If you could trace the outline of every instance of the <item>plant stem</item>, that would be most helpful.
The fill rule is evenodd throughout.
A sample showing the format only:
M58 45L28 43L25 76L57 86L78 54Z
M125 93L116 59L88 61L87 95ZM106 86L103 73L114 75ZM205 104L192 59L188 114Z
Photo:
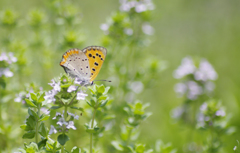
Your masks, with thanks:
M37 119L36 123L36 127L35 136L35 142L38 143L38 130L39 122ZM37 111L38 117L40 117L40 104L38 104Z
M90 153L92 153L92 149L93 139L92 141L93 137L93 133L91 133L90 136ZM94 113L92 118L91 129L93 128L93 127L95 116L97 109L98 108L94 108ZM96 102L96 107L98 103L99 102Z
M65 106L64 115L64 121L66 121L67 117L67 110L68 106ZM64 153L64 144L61 148L61 153ZM63 133L65 133L66 125L63 125Z

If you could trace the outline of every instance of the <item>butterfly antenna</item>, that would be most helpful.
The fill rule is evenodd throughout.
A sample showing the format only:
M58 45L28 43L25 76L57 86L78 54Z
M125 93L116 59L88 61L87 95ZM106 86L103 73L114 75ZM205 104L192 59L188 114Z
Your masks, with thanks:
M111 82L113 81L107 80L96 80L93 82L98 81L102 81Z

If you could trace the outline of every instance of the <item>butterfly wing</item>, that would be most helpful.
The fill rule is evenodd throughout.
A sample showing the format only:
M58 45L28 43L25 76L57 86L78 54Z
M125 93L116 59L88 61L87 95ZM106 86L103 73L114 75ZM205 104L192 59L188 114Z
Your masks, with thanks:
M69 74L70 76L74 78L76 77L80 79L82 81L89 82L90 78L90 69L89 62L87 57L84 53L84 52L78 49L69 49L62 57L62 61L60 62L60 66L62 66L64 68L65 72Z
M90 46L85 48L84 47L83 51L89 60L90 71L91 73L90 77L90 81L93 81L97 76L101 68L106 56L107 52L106 48L98 46Z

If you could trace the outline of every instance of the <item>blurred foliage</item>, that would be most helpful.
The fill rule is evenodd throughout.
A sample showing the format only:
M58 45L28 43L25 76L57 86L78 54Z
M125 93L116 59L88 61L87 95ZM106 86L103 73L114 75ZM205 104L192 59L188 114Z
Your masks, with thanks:
M216 70L218 78L215 82L215 90L212 96L216 99L221 99L226 112L231 115L231 119L224 118L228 125L234 126L236 131L235 135L226 135L221 133L221 139L222 149L217 152L234 152L233 148L240 137L239 132L240 128L239 115L240 97L239 60L240 54L239 50L240 28L239 16L240 12L240 1L213 1L189 1L185 0L177 1L154 1L155 10L138 13L132 9L128 12L119 11L120 4L116 1L107 0L97 1L67 1L63 0L39 1L11 1L1 0L0 5L0 53L11 51L18 60L9 66L5 63L0 63L14 73L12 77L0 76L0 152L15 152L19 147L40 152L35 144L27 140L27 144L23 145L26 141L21 138L24 132L19 128L25 120L28 113L24 99L29 97L29 93L50 89L47 83L53 78L64 72L59 65L63 52L71 48L82 48L93 45L101 45L107 48L108 52L106 59L98 78L104 78L112 81L112 83L103 83L111 86L110 99L104 108L97 110L96 119L101 130L96 133L96 150L103 144L109 144L108 148L102 148L101 152L115 152L117 147L120 151L123 145L117 142L126 128L122 128L121 124L131 124L129 120L139 124L139 116L143 117L145 105L136 99L152 104L146 109L153 114L138 127L136 131L141 131L136 142L127 148L133 152L159 152L169 153L180 152L202 152L201 147L212 140L206 139L209 133L205 131L199 131L183 123L176 123L170 116L171 110L182 103L185 97L178 98L173 88L177 81L173 77L173 72L178 66L183 58L189 55L197 59L202 57L208 60ZM78 130L70 133L67 149L71 150L73 146L84 147L89 145L89 136L84 127L84 123L88 123L92 116L91 107L86 104L80 104L87 109L81 115L88 117L75 124ZM54 148L59 149L56 142L48 138L47 144L50 150ZM149 27L150 24L155 29L151 32L145 34L141 27ZM219 107L217 102L210 102L209 109ZM52 111L50 115L52 119L57 112ZM20 103L14 102L21 95ZM46 121L48 125L54 122ZM201 104L208 99L205 97ZM205 112L207 116L212 112ZM51 136L56 140L58 136ZM80 134L76 136L75 132Z

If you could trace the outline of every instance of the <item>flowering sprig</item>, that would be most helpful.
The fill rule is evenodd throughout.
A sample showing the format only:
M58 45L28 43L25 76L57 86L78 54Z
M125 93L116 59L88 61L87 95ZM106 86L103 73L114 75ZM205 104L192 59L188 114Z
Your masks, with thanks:
M62 74L60 78L54 80L53 79L51 83L48 84L52 87L52 90L48 91L45 96L44 98L46 99L46 103L52 103L53 106L51 108L52 110L56 110L62 108L64 108L63 113L56 113L56 116L52 119L57 121L55 126L51 125L51 128L49 134L57 133L58 132L59 134L57 139L61 146L61 151L64 152L64 147L66 143L69 139L68 135L69 129L77 130L76 129L74 125L74 120L79 118L80 117L69 112L68 111L69 108L81 111L83 111L83 108L74 106L80 101L78 100L84 100L87 95L83 90L82 88L85 88L85 86L81 86L84 84L76 78L74 79L70 77L66 74Z
M98 125L97 121L95 120L96 114L98 109L105 107L109 100L108 96L107 94L110 88L111 87L104 87L103 85L99 86L98 85L94 85L94 86L88 88L91 92L91 98L89 102L87 99L87 103L93 110L93 114L92 118L90 122L85 124L86 130L90 135L90 153L93 153L93 138L94 134L97 135L101 132L103 128L99 128Z
M172 110L172 117L176 119L181 119L187 123L188 123L192 124L195 128L196 119L195 121L195 115L196 117L198 111L198 107L202 104L202 102L208 99L213 93L215 86L214 82L217 78L218 76L216 72L210 63L205 59L195 60L195 61L190 57L185 57L182 61L180 66L174 71L173 75L176 79L180 79L182 81L178 83L177 83L174 88L176 93L180 96L185 97L185 101L182 106L179 106ZM191 115L192 111L193 112L195 113Z
M210 136L209 134L205 147L204 145L204 150L210 152L216 152L221 148L222 144L221 136L224 135L229 135L235 132L235 128L230 126L229 127L228 119L226 119L227 115L225 110L221 103L222 102L220 102L213 99L203 103L200 108L200 112L198 115L198 120L197 127L205 131L209 131L210 132Z
M149 103L145 104L139 101L135 101L135 102L131 104L129 102L128 107L125 107L124 109L127 114L127 118L126 118L124 123L121 128L121 138L120 142L119 140L112 141L111 143L114 147L117 150L123 152L132 151L130 152L134 153L138 150L142 150L142 152L152 152L152 149L145 151L145 145L141 144L135 144L133 140L135 140L138 138L139 134L138 127L142 121L143 121L151 115L151 113L149 112L145 112L145 110L148 106L149 108ZM136 147L131 147L134 146Z

